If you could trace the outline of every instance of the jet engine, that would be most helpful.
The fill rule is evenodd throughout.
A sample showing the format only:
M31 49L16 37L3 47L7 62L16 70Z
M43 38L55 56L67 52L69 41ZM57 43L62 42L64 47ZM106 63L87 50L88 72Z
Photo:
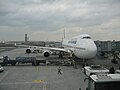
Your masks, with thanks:
M29 47L27 50L26 48L26 53L30 54L32 51Z
M43 52L43 54L45 57L49 57L50 56L50 52L51 51L47 50Z

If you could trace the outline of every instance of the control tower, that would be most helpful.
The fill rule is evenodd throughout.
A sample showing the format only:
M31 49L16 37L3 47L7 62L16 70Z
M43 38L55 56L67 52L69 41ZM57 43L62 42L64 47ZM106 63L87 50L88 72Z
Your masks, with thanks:
M28 37L26 33L25 35L25 43L29 42L28 41Z

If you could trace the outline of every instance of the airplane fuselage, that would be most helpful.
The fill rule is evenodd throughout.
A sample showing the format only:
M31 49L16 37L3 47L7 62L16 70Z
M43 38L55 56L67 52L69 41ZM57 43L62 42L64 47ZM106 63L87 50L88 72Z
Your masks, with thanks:
M62 44L63 44L63 47L68 49L69 50L73 51L74 55L79 58L84 59L90 59L95 57L97 52L97 48L94 42L91 38L90 35L84 34L86 35L81 35L73 38L69 40L64 40Z

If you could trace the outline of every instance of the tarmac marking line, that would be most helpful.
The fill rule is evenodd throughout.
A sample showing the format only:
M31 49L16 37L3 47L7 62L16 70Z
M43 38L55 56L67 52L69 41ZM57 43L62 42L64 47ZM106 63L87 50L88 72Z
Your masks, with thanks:
M38 83L45 82L43 80L33 80L32 82Z
M43 85L43 90L47 90L47 88L46 85L47 87L47 82L44 82Z
M0 83L8 74L8 72L6 72L0 79Z
M35 70L39 72L39 67L37 66L35 66Z

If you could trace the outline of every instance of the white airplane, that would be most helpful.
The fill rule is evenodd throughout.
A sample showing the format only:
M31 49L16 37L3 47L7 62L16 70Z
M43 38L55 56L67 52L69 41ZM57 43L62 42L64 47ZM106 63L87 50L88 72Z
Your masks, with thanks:
M63 40L62 45L64 48L59 48L45 47L30 47L26 49L26 53L30 53L35 50L41 50L41 49L43 50L43 54L45 57L49 57L52 50L57 51L63 52L72 53L78 58L85 59L90 59L95 57L97 52L97 48L94 42L91 38L90 35L86 34L82 34L84 35L80 35L72 38L68 40L64 39L66 40Z

